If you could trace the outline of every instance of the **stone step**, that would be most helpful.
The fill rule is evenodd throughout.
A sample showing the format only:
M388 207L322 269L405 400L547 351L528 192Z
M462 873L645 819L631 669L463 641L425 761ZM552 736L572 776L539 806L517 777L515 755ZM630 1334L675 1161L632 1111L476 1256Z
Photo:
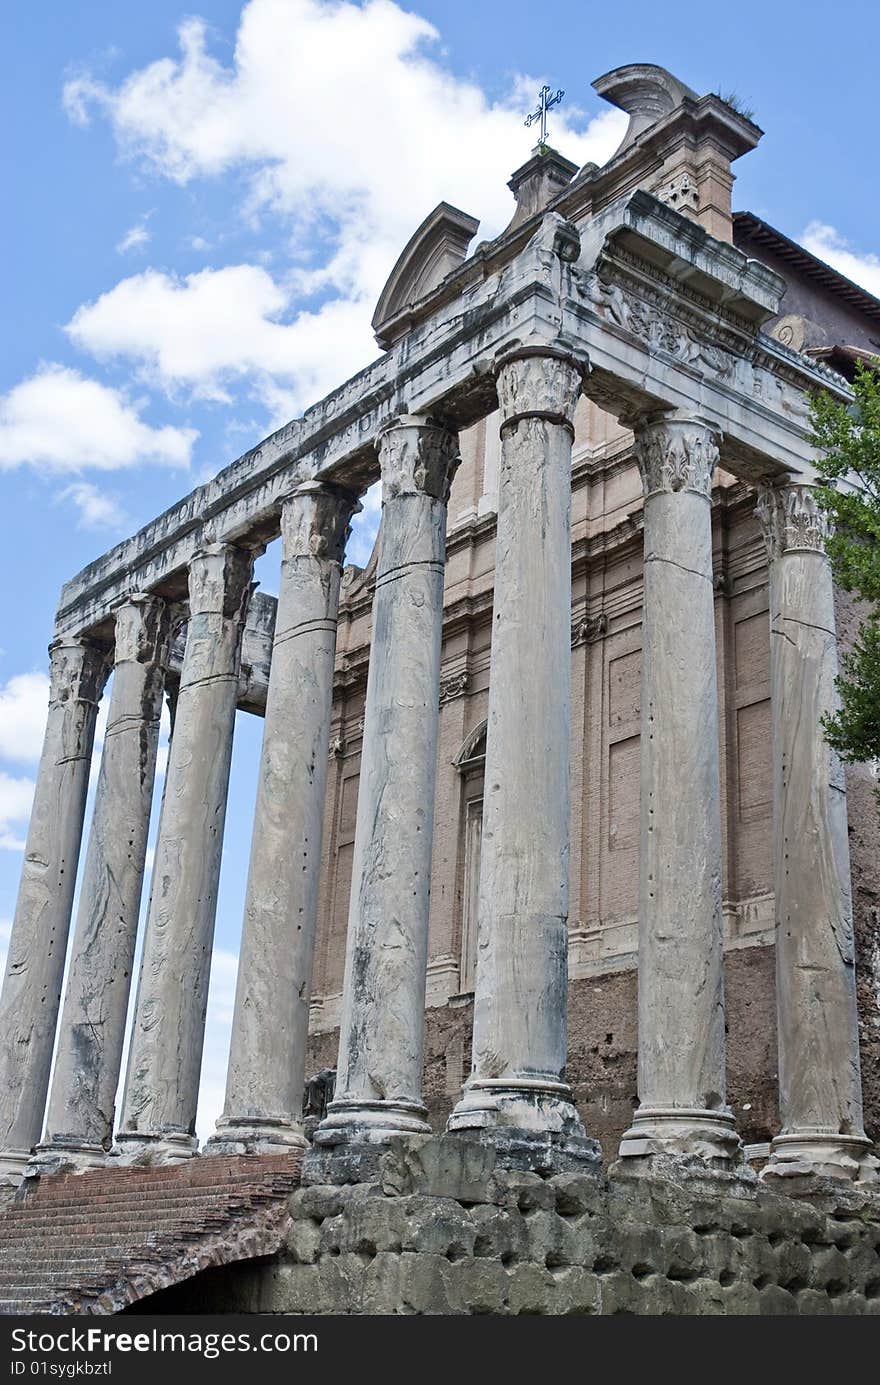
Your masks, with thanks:
M134 1167L106 1169L80 1174L63 1174L47 1175L38 1180L36 1189L28 1191L28 1196L52 1197L65 1194L72 1188L87 1190L96 1189L110 1195L117 1186L156 1189L167 1186L216 1187L239 1181L263 1182L276 1177L297 1177L301 1161L300 1155L266 1159L244 1156L231 1168L217 1167L223 1161L205 1161L194 1168L191 1164L169 1166L156 1169L141 1169Z
M153 1185L134 1182L111 1188L96 1186L86 1188L73 1184L61 1189L46 1191L39 1189L29 1193L21 1202L12 1204L9 1209L13 1214L36 1207L52 1207L62 1204L99 1200L114 1203L120 1198L140 1197L161 1200L168 1197L204 1197L216 1194L219 1190L228 1191L268 1190L277 1191L298 1185L299 1179L296 1173L257 1178L248 1176L212 1183L159 1184Z
M202 1209L220 1206L235 1207L257 1205L283 1197L290 1189L276 1191L261 1189L246 1193L235 1190L226 1190L209 1195L187 1196L157 1200L147 1197L135 1196L115 1201L95 1200L59 1203L53 1207L38 1206L11 1214L0 1222L0 1226L13 1230L20 1227L59 1223L61 1219L81 1218L95 1214L108 1216L147 1211L158 1218L176 1211L198 1215Z

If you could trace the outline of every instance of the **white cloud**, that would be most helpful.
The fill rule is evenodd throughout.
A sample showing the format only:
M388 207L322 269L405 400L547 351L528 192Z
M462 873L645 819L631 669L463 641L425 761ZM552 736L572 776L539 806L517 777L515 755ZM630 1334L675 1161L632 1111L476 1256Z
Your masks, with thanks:
M808 251L875 296L880 297L880 256L874 253L858 253L850 244L833 226L817 221L809 223L802 235L801 242Z
M101 529L105 528L118 529L127 525L128 521L125 511L118 500L91 483L79 482L67 487L59 493L59 500L72 500L79 512L80 518L80 527L90 529Z
M121 393L60 364L47 364L0 398L0 470L27 463L53 470L75 472L87 466L105 471L149 461L177 466L188 466L196 431L169 426L154 428L141 421L139 405L131 402Z
M197 1130L200 1140L204 1141L212 1134L217 1117L222 1113L224 1103L228 1055L234 1006L238 959L236 954L218 947L213 951L207 1012L205 1038L198 1103Z
M152 233L148 230L146 222L153 213L149 212L125 232L116 246L117 253L125 254L133 250L143 249L152 239Z
M0 688L0 756L16 761L34 761L40 758L46 721L49 692L49 680L45 673L35 671L29 673L14 675Z
M0 769L0 849L23 851L25 845L23 830L29 816L34 792L34 782L28 778L11 776Z
M69 329L79 344L102 355L127 355L168 384L174 380L216 399L236 376L256 374L259 391L279 420L376 355L368 324L379 292L400 250L420 221L442 199L483 218L482 236L498 234L514 209L506 184L511 172L529 156L531 139L522 124L540 79L517 77L505 99L491 101L475 83L457 78L440 60L436 28L388 0L324 3L319 0L251 0L242 11L233 60L227 67L209 52L205 22L190 18L179 27L180 53L133 72L116 88L82 75L65 86L65 99L71 118L83 124L95 108L108 117L123 152L182 186L197 178L244 172L249 181L244 215L280 214L289 230L294 269L284 286L253 265L237 265L178 280L154 272L124 282L76 315ZM623 113L609 109L590 122L572 104L555 114L552 139L572 160L602 162L614 151L627 122ZM294 317L295 309L317 293L324 301Z
M280 418L289 417L293 406L327 390L376 353L367 317L344 300L333 301L317 314L303 313L291 324L278 320L291 304L291 291L277 284L264 268L244 263L215 270L208 268L180 279L154 270L125 279L92 303L80 307L66 329L75 344L103 360L124 356L137 362L148 377L170 391L183 384L202 397L228 400L227 384L237 377L255 377L272 412Z

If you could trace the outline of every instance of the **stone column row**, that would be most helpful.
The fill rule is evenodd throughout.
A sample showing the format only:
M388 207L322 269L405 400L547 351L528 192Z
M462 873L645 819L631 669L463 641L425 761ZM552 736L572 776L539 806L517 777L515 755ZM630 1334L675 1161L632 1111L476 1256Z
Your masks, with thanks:
M511 353L497 367L502 441L472 1073L448 1129L484 1133L515 1162L598 1161L565 1084L570 745L570 528L572 419L581 383L580 365L547 349ZM743 1157L725 1095L720 816L710 502L718 439L701 420L673 416L639 422L635 438L645 494L639 958L639 1108L620 1148L621 1164L638 1172L666 1162L734 1170ZM384 519L374 607L336 1096L316 1136L310 1176L358 1176L394 1134L428 1133L421 1081L447 498L458 456L455 435L427 419L401 417L379 439ZM862 1125L845 801L840 764L821 735L821 714L834 708L836 636L823 521L808 487L788 485L764 492L760 506L770 558L781 1130L766 1177L832 1176L870 1183L876 1168ZM225 1108L209 1149L250 1152L304 1144L301 1117L341 562L355 495L335 485L306 484L282 508L282 576L263 744ZM214 543L191 560L189 623L153 875L119 1143L124 1158L174 1160L192 1153L244 617L252 586L252 552ZM110 1143L143 876L169 619L158 597L134 596L116 611L115 677L40 1168L100 1159ZM73 642L53 647L50 711L0 1012L0 1105L6 1177L19 1177L39 1136L51 1060L98 697L109 665L101 648Z

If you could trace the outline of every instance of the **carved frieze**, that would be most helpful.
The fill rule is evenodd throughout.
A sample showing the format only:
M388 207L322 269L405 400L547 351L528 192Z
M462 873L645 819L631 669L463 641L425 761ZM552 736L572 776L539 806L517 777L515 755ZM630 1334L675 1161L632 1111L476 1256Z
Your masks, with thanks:
M769 559L773 560L790 551L808 551L824 553L826 541L830 532L830 520L819 505L814 487L804 485L785 485L776 487L767 485L759 487L756 510L761 525Z
M613 266L609 263L576 277L577 291L601 317L644 344L653 353L663 353L681 365L716 380L803 423L809 416L809 399L805 392L780 372L780 363L760 350L760 339L752 326L673 281L652 266L648 266L617 249Z
M636 431L636 454L645 494L649 495L658 491L677 492L684 490L696 491L708 497L711 491L712 476L719 457L718 441L715 434L705 424L690 420L664 419L641 425Z

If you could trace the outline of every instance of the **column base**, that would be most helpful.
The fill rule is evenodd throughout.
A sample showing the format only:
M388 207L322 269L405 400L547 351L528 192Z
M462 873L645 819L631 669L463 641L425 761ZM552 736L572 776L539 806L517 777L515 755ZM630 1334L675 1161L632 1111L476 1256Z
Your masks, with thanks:
M772 1141L770 1159L760 1175L762 1181L782 1192L792 1195L814 1192L828 1180L850 1184L855 1188L880 1193L880 1163L873 1153L871 1141L865 1136L834 1135L827 1132L804 1132L780 1135Z
M215 1130L206 1143L202 1151L203 1155L280 1154L307 1149L309 1144L302 1127L279 1119L228 1119L221 1116L217 1121Z
M102 1145L65 1138L38 1145L28 1164L27 1177L39 1177L61 1173L80 1174L102 1166L106 1163L108 1152Z
M636 1112L632 1126L623 1134L614 1170L624 1173L657 1173L663 1167L673 1166L679 1171L735 1173L744 1177L748 1174L742 1143L736 1131L732 1112L726 1109L718 1111L698 1108L655 1108L643 1107Z
M140 1166L165 1165L183 1162L198 1155L198 1141L193 1135L175 1132L167 1132L152 1134L142 1132L118 1133L116 1143L109 1156L117 1166L135 1165Z
M449 1134L477 1134L492 1143L501 1166L541 1172L546 1175L592 1166L598 1170L601 1164L601 1151L597 1142L588 1138L573 1101L570 1089L566 1084L551 1081L477 1078L467 1082L461 1099L446 1122Z
M15 1188L19 1186L26 1174L32 1155L32 1151L12 1150L0 1151L0 1188Z
M312 1144L303 1161L302 1182L342 1184L370 1181L378 1176L379 1164L394 1136L431 1136L432 1130L426 1119L427 1111L421 1103L401 1101L334 1101L328 1104L327 1114L315 1131Z

